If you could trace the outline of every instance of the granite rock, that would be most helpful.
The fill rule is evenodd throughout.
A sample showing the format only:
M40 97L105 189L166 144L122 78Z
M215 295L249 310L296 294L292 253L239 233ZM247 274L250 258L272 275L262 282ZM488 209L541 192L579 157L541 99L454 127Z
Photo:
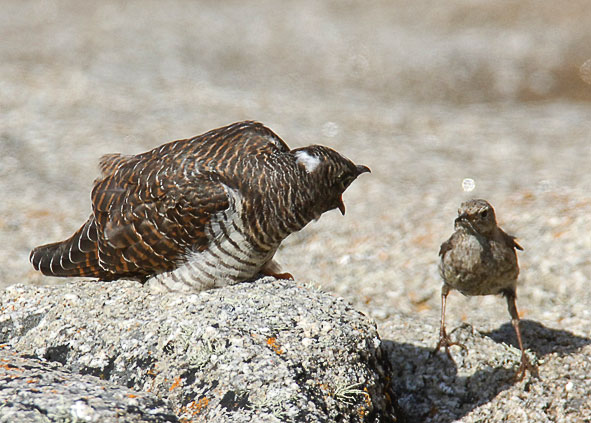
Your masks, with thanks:
M169 402L178 418L190 421L391 421L395 419L389 382L389 366L373 321L351 307L341 299L289 282L265 279L196 294L158 293L133 281L101 282L72 282L54 287L11 286L3 293L0 305L0 342L9 344L16 351L60 363L67 371L80 375L91 375L139 392L150 392Z
M566 330L556 329L531 320L522 320L521 327L528 356L539 368L539 378L528 373L522 381L514 380L521 355L510 319L500 325L488 324L451 323L447 329L451 338L465 345L466 349L451 346L452 363L443 351L432 354L438 339L438 322L418 319L404 313L395 313L381 329L384 334L383 344L391 360L393 387L398 403L408 422L440 423L489 421L534 422L583 422L591 419L591 380L588 376L591 371L591 339ZM505 299L496 298L501 304Z
M20 355L6 347L0 349L0 423L65 422L91 422L110 423L133 422L137 423L150 422L175 422L179 421L166 402L149 393L135 391L90 375L73 374L64 370L59 363L49 362L25 355Z

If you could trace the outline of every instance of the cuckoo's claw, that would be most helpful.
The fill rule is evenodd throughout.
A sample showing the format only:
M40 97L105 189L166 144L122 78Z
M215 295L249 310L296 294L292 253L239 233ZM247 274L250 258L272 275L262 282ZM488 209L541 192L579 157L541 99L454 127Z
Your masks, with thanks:
M286 272L280 273L264 272L262 273L266 276L271 276L277 279L288 280L294 280L294 278L290 273Z

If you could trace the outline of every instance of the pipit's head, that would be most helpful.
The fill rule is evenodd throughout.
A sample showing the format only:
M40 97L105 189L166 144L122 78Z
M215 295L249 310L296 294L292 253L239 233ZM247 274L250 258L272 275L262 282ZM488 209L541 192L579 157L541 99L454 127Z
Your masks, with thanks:
M487 201L480 199L475 199L462 203L458 211L458 216L455 220L455 229L464 228L483 235L491 234L497 226L495 214L493 207Z

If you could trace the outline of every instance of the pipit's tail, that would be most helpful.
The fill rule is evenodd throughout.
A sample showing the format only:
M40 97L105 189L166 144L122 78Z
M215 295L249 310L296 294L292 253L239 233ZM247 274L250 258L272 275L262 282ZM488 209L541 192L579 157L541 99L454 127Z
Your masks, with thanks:
M82 276L95 277L103 279L106 275L103 269L99 266L96 221L91 217L76 233L69 238L63 241L40 246L33 249L30 255L30 261L35 269L41 271L44 275L61 277Z

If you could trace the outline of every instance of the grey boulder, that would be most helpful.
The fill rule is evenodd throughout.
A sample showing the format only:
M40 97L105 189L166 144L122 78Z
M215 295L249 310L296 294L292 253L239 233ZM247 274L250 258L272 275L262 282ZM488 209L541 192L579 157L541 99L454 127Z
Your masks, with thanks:
M133 422L139 423L148 422L175 422L179 421L166 402L149 393L136 392L90 375L79 375L64 371L58 363L47 362L28 356L19 355L5 347L0 350L0 423L59 422L91 422L110 423Z
M266 278L257 281L194 294L158 293L133 281L101 282L71 282L55 287L36 287L17 285L7 288L0 301L0 343L6 343L16 351L62 364L63 369L73 374L94 376L120 386L123 392L151 393L169 403L178 419L189 421L396 421L389 379L390 371L374 322L352 308L343 300L295 283ZM148 403L143 409L145 415L153 407ZM65 389L63 380L57 378L55 383Z

